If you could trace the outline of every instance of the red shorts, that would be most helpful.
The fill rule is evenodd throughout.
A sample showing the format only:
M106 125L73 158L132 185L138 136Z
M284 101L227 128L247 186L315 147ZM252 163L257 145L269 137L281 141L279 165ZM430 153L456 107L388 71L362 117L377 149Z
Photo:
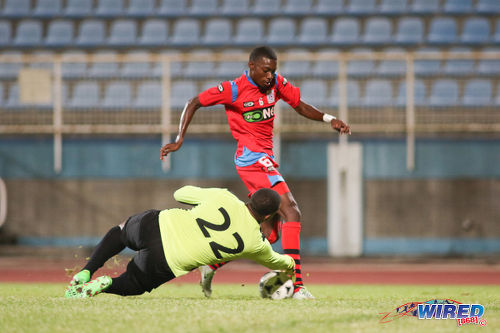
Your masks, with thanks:
M277 169L279 165L270 157L266 155L258 159L258 161L248 166L236 166L236 170L249 191L249 197L258 190L262 188L271 188L281 195L290 191L285 181Z

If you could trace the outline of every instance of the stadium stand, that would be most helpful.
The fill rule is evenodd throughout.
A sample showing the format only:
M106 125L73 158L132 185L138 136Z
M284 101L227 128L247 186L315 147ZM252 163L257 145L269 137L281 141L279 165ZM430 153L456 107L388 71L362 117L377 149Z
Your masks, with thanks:
M301 86L301 98L310 103L319 107L323 107L328 105L327 93L328 91L327 85L324 80L316 79L310 79L302 81Z
M439 79L433 82L429 99L429 106L434 107L446 107L455 106L459 104L459 94L458 85L457 81L449 79Z
M479 61L477 68L477 73L481 75L485 75L487 76L500 74L500 60L494 60L484 59ZM500 48L493 48L489 47L491 48L486 48L482 51L487 54L494 52L500 52Z
M137 25L136 21L132 20L124 19L119 19L111 23L110 31L110 35L107 42L108 46L119 47L129 47L134 45L136 41L137 35Z
M326 20L322 18L307 18L302 21L299 34L298 35L298 42L303 46L323 45L327 42L328 28L328 24Z
M92 0L67 0L67 4L65 9L64 11L64 15L71 18L75 18L86 17L90 16L93 12Z
M438 17L432 19L428 36L428 42L431 44L450 44L455 42L457 38L457 24L454 18L448 17Z
M216 0L192 0L191 5L189 8L189 15L192 16L196 17L197 16L206 17L217 14L218 10L218 1Z
M148 47L153 46L163 46L168 44L168 26L166 20L156 19L148 19L144 21L142 28L142 33L138 39L138 44L142 46Z
M215 76L221 79L226 80L232 79L241 75L246 68L246 63L241 61L229 60L231 61L220 62L216 64L214 75ZM234 56L242 56L245 58L248 56L247 53L241 50L236 50L230 49L222 52L223 55Z
M340 46L351 45L356 45L359 41L360 25L357 19L353 18L340 18L334 21L332 31L333 31L331 39L332 44Z
M225 0L223 3L220 11L222 15L233 17L242 16L247 16L249 12L249 0Z
M397 44L402 45L407 45L418 44L422 42L424 38L424 27L422 19L417 17L403 17L399 20L396 34L394 40Z
M0 47L2 46L6 46L10 45L12 38L12 27L10 22L6 20L0 20Z
M284 60L280 66L280 72L284 73L287 77L294 78L298 78L303 77L309 75L311 69L311 65L310 61L306 60ZM310 52L305 49L299 49L293 48L295 49L289 49L288 53L304 57L305 58L310 58Z
M39 20L34 20L26 19L17 24L16 35L14 39L13 44L18 47L35 47L41 45L42 39L42 24Z
M105 88L105 93L101 105L105 109L117 109L126 108L130 107L132 100L132 91L131 86L129 82L118 81L114 81L107 84Z
M361 39L363 43L368 45L387 44L392 41L392 33L391 22L386 18L378 17L368 18L365 26L364 33Z
M255 4L253 8L251 8L251 15L264 16L271 16L279 14L282 10L280 0L255 0Z
M118 76L119 71L119 67L116 61L117 57L117 52L105 50L95 52L94 54L96 62L93 62L90 67L88 73L89 76L95 78L107 78L114 77Z
M360 106L360 93L359 82L352 80L347 81L347 101L348 105L353 106ZM338 81L335 81L332 86L329 99L328 97L328 105L335 108L339 106L339 86Z
M205 25L204 34L201 39L201 43L206 46L221 46L230 44L232 35L231 20L217 18L208 20Z
M186 46L198 45L200 41L200 31L201 29L199 21L194 19L188 18L180 18L175 22L172 37L170 41L171 45L179 47Z
M74 29L73 22L68 20L54 20L49 23L47 35L44 42L45 46L50 47L65 47L69 46L73 44Z
M415 13L416 14L426 14L439 13L440 11L440 3L439 1L431 0L421 0L417 1L413 1L411 7L411 12Z
M151 55L149 52L141 51L132 51L127 54L127 59L133 60L132 61L124 63L121 69L121 77L130 79L137 78L145 78L151 76L151 61L150 59ZM143 59L147 60L144 62L139 62L136 60L141 60Z
M334 15L338 15L344 12L344 0L318 0L316 5L312 10L312 12L316 15L324 15L329 16Z
M313 62L311 72L315 77L326 78L330 78L338 76L339 65L339 61L329 60L318 60ZM339 51L336 49L323 49L317 52L322 55L330 55L335 56L339 54Z
M19 72L23 65L21 63L13 62L15 63L0 62L0 78L3 79L11 79L16 78ZM19 51L5 51L0 54L4 56L9 59L17 59L21 58L23 53Z
M270 22L269 33L267 39L267 43L274 46L292 45L295 39L296 29L295 23L293 19L289 18L278 18Z
M475 64L474 60L464 59L457 59L453 60L447 60L444 65L443 69L443 73L444 73L450 76L457 76L470 75L474 73L475 69ZM472 52L469 48L461 47L450 48L450 53L458 53L467 54L472 56Z
M355 77L361 77L368 76L372 74L375 68L375 62L372 60L353 60L348 62L347 67L347 75ZM371 49L363 48L356 48L352 50L352 54L363 55L369 55L373 52Z
M28 18L31 14L31 7L30 0L5 0L4 7L3 6L2 16L10 18Z
M126 15L132 17L145 17L156 14L155 13L155 0L130 0L129 6L127 7L126 11Z
M75 41L76 45L83 47L95 47L104 44L105 40L105 23L101 20L89 19L81 21L79 31Z
M87 72L87 55L84 51L76 50L69 50L71 51L66 51L62 53L62 61L63 59L62 68L62 75L64 79L74 79L81 78L85 76ZM69 62L73 60L74 61L80 60L77 62Z
M500 13L500 3L496 0L478 0L476 7L477 12L481 14L496 14Z
M133 107L140 109L148 109L157 108L161 107L162 98L161 89L161 84L157 82L145 81L140 84L137 89L137 95L133 102Z
M161 3L158 12L161 16L164 16L172 18L178 17L182 16L187 15L187 10L186 1L184 0L161 0Z
M441 60L437 59L423 59L421 60L416 60L414 64L414 71L416 75L421 76L427 76L436 75L440 74L442 70L441 67ZM439 55L441 51L437 48L421 48L415 53L422 55Z
M408 0L381 0L379 7L378 13L382 14L383 15L397 15L402 14L407 12L408 8Z
M493 41L497 44L499 44L500 42L500 19L498 19L496 23L496 27L494 36L493 37Z
M246 46L262 44L264 40L264 26L263 22L259 19L253 18L245 18L238 21L235 34L234 41L235 44L241 46Z
M376 73L381 76L388 77L401 77L405 75L406 71L406 65L405 61L401 60L392 60L386 59L388 60L381 60L379 64L376 69ZM405 53L404 49L400 48L389 48L384 50L387 54L396 53Z
M481 44L488 43L490 39L490 28L489 23L486 18L476 17L471 17L466 19L464 23L463 31L460 38L461 43L466 44Z
M198 60L194 61L187 62L186 66L182 75L186 78L208 78L212 76L215 70L215 65L213 61L209 60L205 61L201 60L206 56L213 56L213 51L209 49L201 49L197 50L190 51L191 56L198 57Z
M390 80L370 79L366 85L366 89L364 97L362 101L363 106L368 107L381 107L393 105L392 86Z
M449 14L464 14L472 12L473 9L472 0L445 0L445 3L443 9L444 13Z
M180 81L173 82L172 86L171 95L171 107L174 109L182 109L187 101L194 96L198 94L198 90L194 81L188 80L184 80Z
M413 93L415 106L423 106L427 105L427 90L425 85L422 80L414 80L414 91ZM406 81L402 81L399 85L398 94L396 101L396 105L400 107L404 107L407 101L406 96L407 96L406 91Z
M72 96L68 102L68 107L78 109L88 109L97 107L100 104L99 87L96 81L79 81L74 87Z
M124 14L124 7L123 0L98 0L98 4L94 14L100 17L108 17L108 18L120 16Z
M355 15L364 15L377 12L376 11L375 0L350 0L347 5L346 11L348 14Z
M283 13L288 16L302 16L307 15L311 12L312 2L311 0L286 0L283 10Z
M492 105L492 85L490 80L479 79L475 79L466 82L462 103L465 106L473 107L476 106L488 106Z
M37 0L36 3L35 7L33 11L33 16L36 17L54 17L59 16L62 10L62 1L60 0Z

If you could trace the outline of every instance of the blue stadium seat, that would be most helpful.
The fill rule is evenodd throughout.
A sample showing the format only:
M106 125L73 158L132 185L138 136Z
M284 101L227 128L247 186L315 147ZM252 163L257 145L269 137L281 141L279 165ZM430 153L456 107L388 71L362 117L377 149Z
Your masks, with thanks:
M114 17L123 15L124 11L123 0L98 0L97 9L96 7L95 13L97 16L102 17Z
M45 40L45 45L51 47L67 47L73 45L73 40L74 30L73 21L65 20L53 20L49 22L47 36Z
M347 72L348 76L359 77L368 76L373 73L375 68L375 64L373 60L352 60L347 63ZM368 55L372 53L372 51L368 49L361 48L357 48L352 50L352 54L364 55Z
M155 0L130 0L129 6L127 7L126 12L128 16L139 17L146 17L154 14L155 12Z
M449 107L458 105L459 99L458 101L459 93L457 81L453 80L445 79L440 79L435 81L434 81L429 99L429 106L434 107Z
M440 12L440 1L432 0L417 0L412 2L411 10L413 13L420 14L435 14Z
M71 97L68 102L68 107L71 108L85 109L98 107L100 103L100 98L99 87L96 81L80 81L75 84L73 89L73 93Z
M372 79L367 82L365 94L362 100L362 105L366 107L385 107L389 106L394 105L393 98L392 86L389 80Z
M160 6L158 12L160 15L168 17L177 17L182 16L187 14L186 1L184 0L161 0Z
M111 23L110 31L110 35L107 41L108 45L115 46L131 46L135 45L137 38L137 24L136 20L125 20L119 19Z
M191 5L189 8L189 15L192 16L197 16L206 17L212 15L214 15L218 13L218 1L216 0L193 0L191 1Z
M500 12L500 2L497 0L478 0L476 6L476 11L481 14L499 14Z
M443 10L445 14L464 14L471 13L474 11L472 3L472 0L446 0Z
M298 39L300 45L305 46L321 45L327 43L328 28L328 24L326 19L320 18L305 18L302 22L299 34Z
M101 78L105 78L114 77L118 75L119 69L118 63L116 61L117 57L117 53L113 51L99 51L94 54L94 62L91 63L88 74L92 77Z
M294 43L296 38L295 27L295 21L290 18L276 18L271 21L269 28L269 32L267 42L272 45L289 45Z
M375 17L373 18L368 18L365 25L365 32L362 38L363 43L368 44L386 44L392 42L392 32L391 23L389 19L381 17Z
M495 104L496 106L500 106L500 85L498 85L497 91L495 99Z
M182 76L183 67L183 63L179 61L170 61L169 65L170 69L170 76L173 78L177 78L181 76ZM161 61L157 62L153 65L152 74L153 77L161 77L163 72L163 66ZM168 50L160 53L160 55L164 56L179 57L181 53L179 51L175 50Z
M19 46L30 47L37 46L41 44L42 32L42 24L40 21L30 20L23 20L18 23L15 38L13 42L14 46Z
M492 105L492 83L488 80L483 80L476 79L468 81L466 84L462 101L463 106L488 106Z
M376 13L375 2L375 0L350 0L347 5L346 9L348 14L355 15L360 15L371 14Z
M445 44L454 43L457 39L457 23L455 19L450 17L438 17L433 19L432 19L428 36L428 42L434 44Z
M471 44L477 44L488 43L490 39L490 25L487 19L482 17L472 17L465 20L463 27L463 31L461 35L460 39L462 43Z
M215 68L214 62L210 60L202 61L196 60L188 61L184 70L183 76L187 78L207 78L212 76L214 72ZM202 49L198 50L190 51L190 55L196 57L200 59L204 59L209 57L213 55L212 51L208 49Z
M301 16L307 15L311 12L312 2L311 0L286 0L285 5L283 9L283 13L287 16L292 16L296 15Z
M51 17L60 15L62 6L61 5L62 0L37 0L36 3L35 7L33 11L33 16L38 17Z
M102 20L86 19L80 23L78 35L76 39L76 44L80 46L99 46L105 43L105 24Z
M29 0L5 0L4 7L3 6L2 16L7 17L18 17L22 18L25 17L29 17L31 13L31 1Z
M196 86L195 82L190 80L188 81L174 81L172 84L171 94L170 99L171 97L170 104L172 109L183 109L187 101L195 96L199 93Z
M131 98L132 94L132 90L129 82L118 81L114 81L107 84L105 88L105 93L101 105L103 108L110 109L125 108L130 107L132 100Z
M380 5L379 8L379 13L385 15L400 15L406 13L408 10L408 0L382 0Z
M249 0L225 0L222 5L221 9L221 13L224 15L229 16L246 16L249 12Z
M232 79L241 75L247 66L247 62L244 60L231 60L227 61L221 61L216 63L215 76L224 80ZM246 59L248 57L247 53L240 50L233 50L230 49L222 51L222 55L235 56L243 56L243 59Z
M332 44L339 45L353 45L358 43L359 39L360 25L358 20L354 18L339 18L334 21L332 31L333 31L331 39Z
M454 59L452 60L447 60L444 65L443 70L444 73L451 76L470 75L474 73L475 69L475 61L467 59ZM472 53L470 49L462 47L456 47L449 50L450 54L457 53L466 53L472 57Z
M1 109L4 103L4 86L2 82L0 82L0 109Z
M217 18L213 19L209 19L206 23L204 31L204 35L202 38L202 43L206 46L216 46L227 45L231 44L232 40L232 32L231 21L227 19L222 19Z
M427 90L425 85L422 80L414 80L414 106L423 106L427 105ZM402 81L399 86L397 99L396 104L401 107L406 106L406 81Z
M175 46L190 46L199 44L200 36L200 21L193 19L176 19L173 29L173 33L170 43Z
M61 66L62 68L62 74L63 78L72 79L85 77L87 74L87 55L85 52L77 50L73 50L71 51L67 51L62 54L62 58L63 62ZM75 62L70 62L73 60Z
M53 62L54 52L46 50L37 50L30 54L33 58L30 61L29 67L32 68L45 69L53 72L54 66Z
M145 81L140 84L137 89L137 95L133 102L133 107L141 109L147 109L160 108L162 104L162 96L161 83L153 81Z
M404 77L406 73L406 63L404 59L400 60L392 59L381 60L377 67L376 71L380 76L399 77ZM399 48L391 48L384 50L387 54L404 54L406 50Z
M500 19L498 19L496 23L496 26L495 33L493 37L493 41L498 44L500 43Z
M334 78L338 76L339 64L338 60L330 60L327 59L323 60L318 60L313 63L312 67L311 72L315 77L328 78ZM335 56L339 54L338 49L323 49L317 52L321 55Z
M414 67L414 71L417 76L423 76L438 75L442 72L441 64L441 60L436 58L434 59L427 59L415 60ZM439 55L440 53L439 49L429 48L424 48L417 50L416 54L427 55Z
M395 37L395 43L405 45L418 44L423 41L424 28L422 19L415 17L402 17L399 21L397 31Z
M16 78L18 75L19 71L22 67L22 63L14 62L6 63L8 62L0 62L0 78L3 79L9 79ZM20 59L22 56L22 52L16 51L5 51L7 52L2 52L1 55L6 57L8 59L13 59L11 60Z
M300 88L301 99L317 107L324 107L328 105L328 100L327 96L328 90L326 81L319 79L310 79L302 81Z
M316 5L312 10L315 16L316 15L322 15L329 16L342 14L344 11L344 0L318 0Z
M67 4L64 13L65 16L72 17L88 17L92 15L93 13L93 9L92 0L67 0Z
M19 88L17 83L14 83L9 86L8 94L7 95L7 99L5 103L5 107L8 109L18 109L23 107L21 104L19 96Z
M480 59L477 69L477 73L483 75L489 76L494 75L499 75L500 73L500 60L488 59L482 59L481 61ZM500 53L500 48L486 48L482 50L485 54L492 53Z
M244 18L237 21L236 32L234 39L234 44L241 46L245 46L256 45L261 44L264 40L264 24L261 19L255 18Z
M281 62L280 71L285 77L295 78L296 77L303 77L309 75L311 70L310 57L310 52L304 49L289 49L286 54L293 55L304 56L306 60L286 60Z
M127 55L127 60L130 60L130 62L125 62L122 67L121 72L121 76L125 78L143 78L151 76L151 54L147 52L143 51L130 51ZM137 62L142 59L145 59L145 61Z
M252 7L251 12L253 15L264 16L270 16L280 14L282 11L280 0L255 0L255 4L253 8Z
M142 33L138 41L139 45L146 46L162 46L167 45L168 39L168 26L166 20L156 19L148 19L144 21L142 28Z
M360 106L360 95L359 82L352 80L347 80L347 103L349 107L356 106ZM340 102L339 91L339 85L338 81L335 81L332 86L330 96L328 99L328 105L331 107L338 107Z
M4 20L0 20L0 47L4 47L10 44L12 39L12 29L10 21Z

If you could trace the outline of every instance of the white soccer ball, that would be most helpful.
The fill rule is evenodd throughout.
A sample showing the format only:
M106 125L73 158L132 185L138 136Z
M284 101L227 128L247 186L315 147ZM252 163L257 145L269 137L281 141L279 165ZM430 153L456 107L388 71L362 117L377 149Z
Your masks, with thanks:
M274 300L277 300L289 298L293 296L293 282L288 274L284 272L279 271L275 270L264 274L260 280L259 289L261 297L266 298L270 298Z

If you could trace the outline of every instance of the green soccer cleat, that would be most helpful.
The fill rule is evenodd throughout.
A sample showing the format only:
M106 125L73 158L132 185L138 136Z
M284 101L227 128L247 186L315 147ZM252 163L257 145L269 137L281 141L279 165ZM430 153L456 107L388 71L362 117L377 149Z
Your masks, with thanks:
M107 289L112 283L112 278L108 276L101 276L93 280L84 284L72 286L68 287L65 294L65 298L86 298L93 297Z
M90 281L90 276L91 278L90 272L87 270L83 270L76 274L75 274L70 282L70 286L74 286L86 283Z
M198 268L201 274L201 279L200 284L202 288L202 291L207 298L209 298L210 297L212 292L211 287L211 283L214 275L216 271L211 268L208 266L202 266Z
M303 286L302 286L293 294L292 298L295 299L301 300L310 299L315 299L315 297Z

